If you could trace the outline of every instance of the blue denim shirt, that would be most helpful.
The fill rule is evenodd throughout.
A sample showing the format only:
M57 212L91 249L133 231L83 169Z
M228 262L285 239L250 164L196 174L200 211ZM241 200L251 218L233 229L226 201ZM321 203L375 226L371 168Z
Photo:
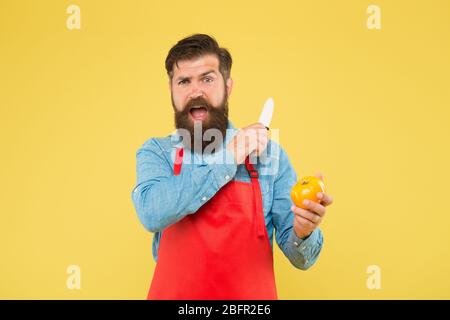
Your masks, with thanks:
M231 180L250 182L250 177L244 165L237 165L230 153L226 155L226 148L220 148L220 152L204 156L185 149L182 167L180 175L174 176L173 171L176 148L182 146L181 138L176 131L170 135L160 138L152 138L146 141L137 151L137 182L132 192L132 198L139 220L148 231L155 233L153 240L153 258L157 261L158 249L162 233L166 227L180 220L188 214L194 214L205 203L222 187ZM273 237L275 229L277 244L289 261L298 269L305 270L312 266L316 261L322 248L323 238L321 230L318 228L305 239L300 239L295 233L293 227L294 214L290 209L293 203L290 197L290 190L297 180L296 175L285 151L274 140L269 140L266 151L259 157L254 165L258 172L262 195L265 223L271 247L273 251ZM229 122L224 145L239 131Z

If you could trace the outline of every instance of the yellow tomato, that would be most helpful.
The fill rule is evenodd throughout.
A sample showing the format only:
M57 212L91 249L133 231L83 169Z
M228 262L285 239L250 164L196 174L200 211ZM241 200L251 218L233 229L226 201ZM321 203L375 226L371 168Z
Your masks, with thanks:
M319 199L317 197L317 193L325 191L325 187L323 182L321 179L311 176L304 177L295 184L291 190L291 197L293 201L296 206L301 208L306 209L303 203L303 200L307 199L315 202L319 202Z

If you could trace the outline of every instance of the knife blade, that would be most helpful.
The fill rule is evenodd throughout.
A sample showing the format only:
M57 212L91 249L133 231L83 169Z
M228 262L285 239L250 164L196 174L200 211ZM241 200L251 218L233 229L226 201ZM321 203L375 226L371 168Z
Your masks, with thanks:
M263 107L263 109L260 115L258 122L262 124L263 124L268 130L270 125L273 114L274 108L274 104L273 97L272 99L271 97L267 99Z

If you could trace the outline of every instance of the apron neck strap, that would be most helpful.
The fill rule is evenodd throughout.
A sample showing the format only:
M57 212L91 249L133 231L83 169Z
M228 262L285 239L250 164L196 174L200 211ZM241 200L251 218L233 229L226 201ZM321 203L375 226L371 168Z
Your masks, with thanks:
M258 179L259 178L258 171L254 168L253 164L250 163L249 158L248 156L245 160L245 165L248 172L250 176L250 178L254 179Z
M264 221L264 216L262 202L262 194L259 183L258 179L259 177L258 172L255 168L250 162L248 156L245 160L245 165L251 179L255 205L254 209L255 211L255 217L254 215L256 232L258 237L264 237L265 226Z
M174 175L177 176L180 174L181 170L183 157L184 153L184 149L181 147L180 147L176 149L174 165Z

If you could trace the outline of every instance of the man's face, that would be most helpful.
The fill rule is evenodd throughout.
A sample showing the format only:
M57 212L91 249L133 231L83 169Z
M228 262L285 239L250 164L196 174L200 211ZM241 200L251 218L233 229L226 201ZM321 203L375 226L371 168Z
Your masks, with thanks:
M175 113L175 124L177 129L185 129L189 131L191 135L191 148L194 142L194 127L201 127L202 131L202 136L205 131L212 128L217 129L221 132L224 138L228 122L228 96L231 94L232 82L230 78L225 82L222 75L219 70L219 63L218 58L214 55L205 55L191 60L180 60L177 65L173 65L173 75L170 84L172 103ZM208 143L202 142L203 149Z

